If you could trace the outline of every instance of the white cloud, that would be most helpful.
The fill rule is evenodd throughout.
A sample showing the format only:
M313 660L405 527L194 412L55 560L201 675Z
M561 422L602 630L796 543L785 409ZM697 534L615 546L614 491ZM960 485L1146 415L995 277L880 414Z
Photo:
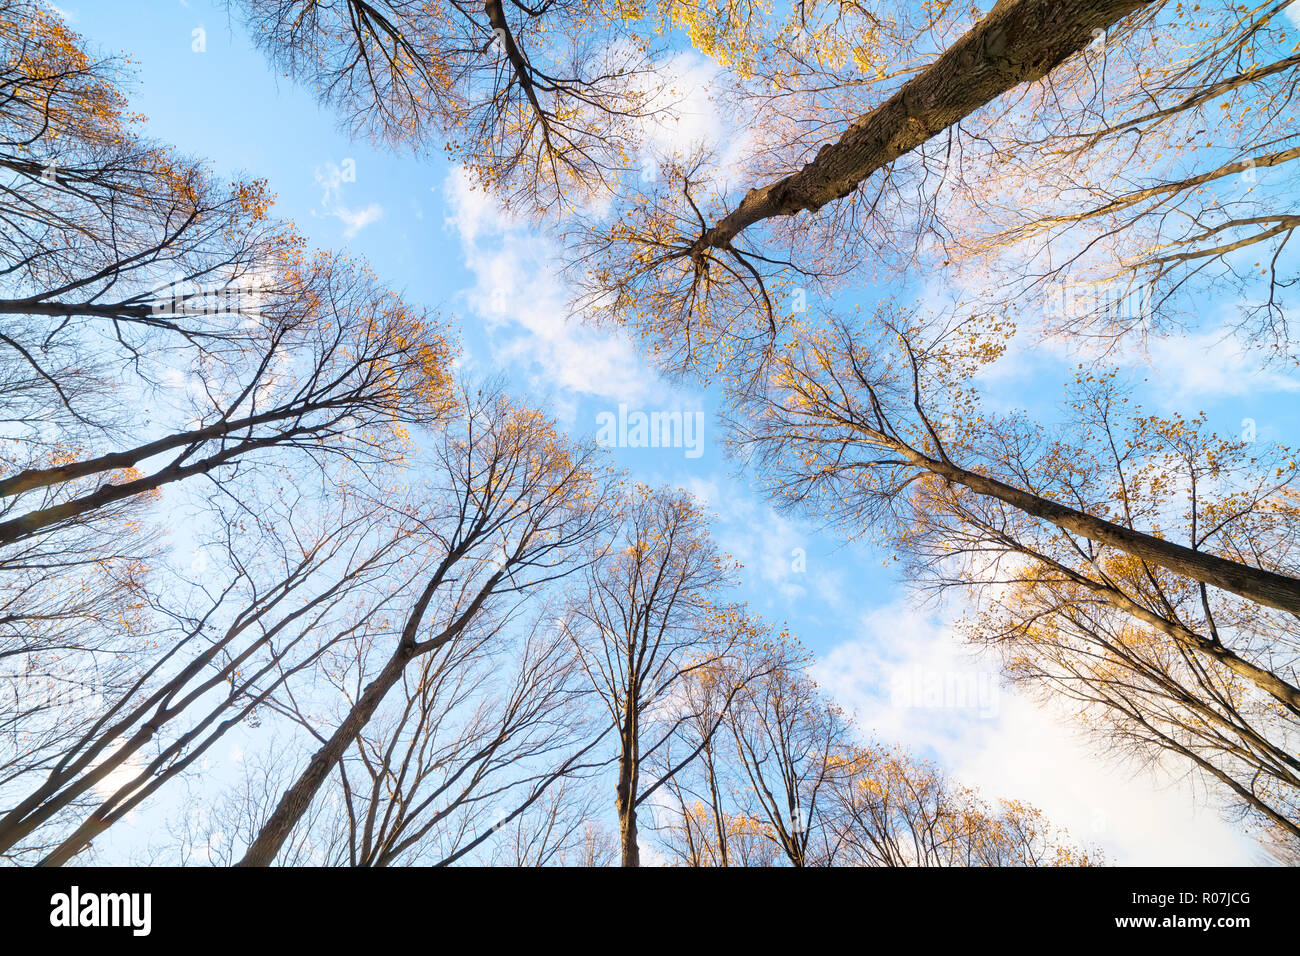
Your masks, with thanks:
M728 75L716 62L691 49L675 53L658 63L652 80L660 97L655 102L663 108L652 112L641 121L638 134L642 176L656 172L660 163L670 159L687 159L705 153L713 158L705 176L718 188L725 191L744 187L753 174L747 161L754 153L756 125L748 110L734 108L728 101Z
M599 332L569 318L568 293L556 265L558 258L554 243L508 214L493 198L474 186L471 177L459 167L450 174L443 191L450 210L446 222L459 234L466 265L475 277L475 285L464 293L469 305L499 333L492 342L498 361L539 369L546 382L561 389L636 404L663 386L645 367L631 341L621 334Z
M53 13L59 17L67 24L75 24L80 16L75 12L59 6L49 0L44 0L44 6Z
M711 478L703 478L692 475L678 482L679 486L696 498L703 508L715 511L724 500L724 494L717 482Z
M683 51L667 59L655 74L655 81L671 93L673 108L647 120L643 129L644 143L652 152L662 155L684 155L694 147L702 144L713 147L723 144L726 124L714 93L721 70L714 62L692 51ZM727 168L731 164L723 161L722 167Z
M721 534L721 542L745 567L750 581L756 573L769 591L789 601L804 597L807 593L809 580L806 564L807 541L796 527L769 508L745 501L746 514ZM801 551L804 560L796 565ZM739 503L733 497L733 509Z
M362 228L375 222L382 218L384 210L378 203L371 203L362 209L356 210L343 206L337 206L329 214L339 218L345 225L343 236L349 239L354 237Z
M378 203L371 203L360 209L356 209L341 202L342 184L348 180L342 168L333 162L329 162L321 166L317 166L314 172L316 184L322 188L321 210L323 215L339 219L344 225L344 238L349 239L353 238L364 228L382 218L384 214L384 208Z
M1220 329L1197 334L1187 334L1153 339L1148 346L1149 366L1158 374L1167 396L1209 398L1250 395L1268 391L1289 392L1300 391L1300 381L1273 368L1263 367L1262 356L1247 349L1239 337L1228 330Z
M1005 411L1024 407L1026 399L1042 392L1043 382L1064 382L1078 362L1100 362L1105 366L1127 369L1138 378L1146 376L1155 387L1152 397L1170 408L1195 402L1300 392L1300 380L1277 364L1270 364L1268 354L1253 348L1238 334L1223 325L1202 332L1182 331L1167 335L1152 335L1143 344L1134 339L1106 352L1101 339L1092 345L1076 337L1055 336L1044 338L1041 329L1033 326L1017 331L1001 359L981 369L977 378L988 406Z
M1125 865L1249 864L1258 860L1252 843L1197 800L1187 786L1159 786L1147 773L1139 774L1094 755L1077 730L1046 709L1003 687L990 699L993 664L974 657L951 628L901 602L863 616L859 637L836 647L814 667L819 684L853 714L863 731L881 742L933 753L942 767L964 783L978 787L988 798L1021 798L1033 804L1078 840L1102 846L1110 862Z

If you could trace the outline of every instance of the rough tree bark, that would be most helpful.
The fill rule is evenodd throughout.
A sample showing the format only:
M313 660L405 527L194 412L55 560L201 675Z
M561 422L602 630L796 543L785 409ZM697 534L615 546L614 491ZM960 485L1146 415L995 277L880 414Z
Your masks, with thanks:
M904 84L892 97L854 122L837 142L822 147L813 160L797 172L769 184L749 190L738 207L707 230L693 245L692 256L702 256L710 249L726 249L743 230L765 219L816 211L828 203L843 198L877 171L1016 86L1041 79L1069 56L1089 46L1103 30L1158 0L1002 0L925 70Z
M628 703L625 708L625 719L620 735L620 754L616 804L620 827L621 863L622 867L640 867L636 807L639 776L638 709L632 702L633 698L630 692Z
M373 715L382 700L401 678L406 666L417 654L414 645L403 644L369 685L327 742L320 747L302 774L285 793L238 865L242 867L270 865L295 825L309 806L321 786Z
M981 495L997 499L1027 514L1046 520L1062 529L1129 554L1205 584L1231 592L1260 604L1300 615L1300 580L1291 577L1223 558L1104 520L948 462L932 458L880 433L873 433L873 441L883 441L919 468L967 488Z

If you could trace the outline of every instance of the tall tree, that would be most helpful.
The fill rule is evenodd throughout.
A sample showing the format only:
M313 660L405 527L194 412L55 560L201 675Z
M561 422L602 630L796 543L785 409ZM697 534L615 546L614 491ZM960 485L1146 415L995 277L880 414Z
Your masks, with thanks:
M721 595L734 581L734 567L712 542L703 513L688 493L638 486L623 500L617 537L576 587L564 624L580 653L582 664L617 736L618 768L616 799L623 867L640 866L638 809L683 766L698 756L717 730L728 705L745 678L727 688L700 741L672 765L658 768L651 778L642 774L698 714L679 695L688 680L697 672L733 673L721 665L753 640L755 631L736 606L724 602Z
M1104 713L1109 737L1131 752L1172 751L1197 766L1282 833L1294 833L1294 726L1297 710L1295 615L1300 603L1296 556L1295 457L1283 447L1254 453L1249 443L1207 435L1203 421L1140 414L1112 375L1081 371L1072 390L1072 420L1055 435L1017 416L987 414L970 382L1006 339L1005 323L970 320L917 325L879 314L871 324L893 332L872 335L853 325L813 335L775 365L771 391L750 400L738 443L762 459L772 493L791 506L810 505L842 519L851 533L875 533L899 550L915 580L974 592L997 610L976 633L1005 652L1010 672L1078 703L1080 715ZM1269 777L1267 790L1243 783Z
M646 37L633 34L617 4L586 4L570 0L533 4L512 0L487 0L483 3L413 0L240 0L239 5L256 42L275 60L339 111L346 127L422 151L446 146L486 184L525 209L571 208L583 194L617 180L642 123L662 108L663 95L653 84Z
M346 712L281 799L241 861L241 865L269 865L332 772L408 669L466 634L489 629L537 590L583 567L609 522L610 488L594 449L568 442L536 411L516 406L498 392L464 392L459 419L437 439L426 492L408 513L437 556L422 573L389 651Z

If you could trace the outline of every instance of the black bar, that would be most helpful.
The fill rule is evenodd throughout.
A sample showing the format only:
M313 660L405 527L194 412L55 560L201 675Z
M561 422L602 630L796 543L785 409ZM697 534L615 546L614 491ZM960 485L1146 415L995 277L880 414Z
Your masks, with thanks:
M241 941L258 949L269 944L376 945L411 931L427 935L431 949L468 946L512 938L532 947L562 940L610 944L631 934L645 944L676 947L687 939L725 941L735 933L761 940L774 931L817 932L826 943L856 940L863 951L902 932L920 945L1017 937L1025 933L1054 933L1043 940L1136 939L1148 944L1200 935L1228 942L1262 930L1266 935L1286 933L1292 924L1297 899L1290 871L1270 869L1133 868L990 870L672 870L647 868L635 873L557 868L547 871L459 868L435 870L336 870L86 869L0 870L0 916L5 940L111 937L130 947ZM75 885L82 907L99 908L99 894L149 894L149 933L137 935L132 926L52 926L52 916ZM117 897L103 910L110 916L123 905Z

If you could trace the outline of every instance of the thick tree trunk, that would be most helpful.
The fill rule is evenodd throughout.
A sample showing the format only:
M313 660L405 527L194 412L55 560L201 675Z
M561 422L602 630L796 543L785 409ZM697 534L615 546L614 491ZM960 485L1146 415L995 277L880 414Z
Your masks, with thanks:
M414 648L404 643L391 658L380 673L366 688L329 740L319 749L298 779L283 795L275 810L241 860L238 866L267 866L271 864L296 823L307 809L327 777L365 726L387 693L400 679L405 668L414 655Z
M194 476L207 473L246 454L284 442L301 435L310 434L313 428L295 427L273 437L243 442L188 464L173 464L155 473L119 484L105 483L93 492L65 502L36 510L0 523L0 547L31 536L60 523L75 519L104 507Z
M621 865L625 867L640 867L636 812L639 776L638 715L636 706L632 701L636 694L629 692L629 701L625 706L624 720L620 735L620 755L616 805L619 821L621 852Z
M636 810L634 806L625 806L620 798L620 830L621 852L621 867L640 867Z
M966 487L978 494L997 499L1027 514L1046 520L1060 528L1121 551L1207 585L1231 592L1260 604L1300 615L1300 580L1196 550L1104 520L950 463L931 458L883 434L872 432L873 438L894 448L919 468Z
M845 197L872 174L1020 84L1040 79L1063 61L1095 41L1097 35L1130 14L1151 4L1154 0L1003 0L921 73L904 84L890 99L857 120L836 143L823 146L814 160L792 175L749 191L737 208L704 233L692 251L696 255L727 246L747 227L773 217L816 211L829 202Z
M132 467L157 455L241 433L258 426L291 419L298 419L328 406L323 404L287 408L234 420L222 420L208 426L158 439L125 451L111 453L47 468L27 469L0 480L0 497L6 497L111 471Z

